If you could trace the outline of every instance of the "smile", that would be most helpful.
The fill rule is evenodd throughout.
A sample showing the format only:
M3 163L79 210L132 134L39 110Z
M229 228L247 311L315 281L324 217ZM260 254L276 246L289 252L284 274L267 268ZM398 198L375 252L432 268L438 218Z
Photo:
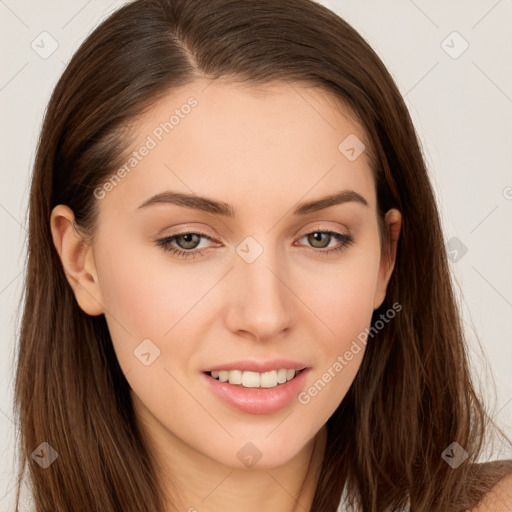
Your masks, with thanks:
M297 365L295 369L283 367L273 366L280 369L271 369L269 364L259 366L266 366L266 368L258 368L264 372L255 371L257 364L252 364L252 370L241 370L236 368L242 366L251 366L251 364L237 365L232 364L230 370L213 369L203 372L202 377L205 386L222 402L232 408L244 413L260 415L265 414L271 414L291 406L295 402L298 395L304 388L306 384L306 379L312 368Z
M212 371L208 373L212 378L221 382L228 382L232 385L236 385L247 388L273 388L292 380L301 370L281 368L282 369L269 371L261 373L252 371L233 370L229 370Z

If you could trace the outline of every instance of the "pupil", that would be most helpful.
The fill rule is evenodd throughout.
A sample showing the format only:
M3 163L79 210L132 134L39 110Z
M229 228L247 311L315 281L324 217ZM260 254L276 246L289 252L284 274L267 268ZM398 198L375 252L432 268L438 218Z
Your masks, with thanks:
M183 234L185 235L180 235L180 237L182 240L183 244L185 247L186 248L194 248L194 246L198 243L193 241L193 237L197 235L191 234Z
M312 235L315 242L322 242L322 237L326 237L327 240L328 235L327 233L317 232L316 232ZM325 242L324 240L324 244L325 246Z

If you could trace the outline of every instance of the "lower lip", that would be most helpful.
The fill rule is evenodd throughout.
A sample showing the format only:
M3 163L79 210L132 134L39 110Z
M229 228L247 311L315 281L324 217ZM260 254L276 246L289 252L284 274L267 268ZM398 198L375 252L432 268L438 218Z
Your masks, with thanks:
M221 382L203 373L203 377L213 393L230 406L242 412L253 414L269 414L284 408L292 402L300 392L303 387L309 368L301 371L297 376L283 384L280 384L273 388L248 388L232 385L227 382Z

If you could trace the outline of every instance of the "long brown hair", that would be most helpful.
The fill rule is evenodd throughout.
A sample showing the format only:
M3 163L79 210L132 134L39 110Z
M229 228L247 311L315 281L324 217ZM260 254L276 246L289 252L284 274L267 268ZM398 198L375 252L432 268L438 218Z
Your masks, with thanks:
M108 511L163 512L165 499L157 485L156 470L137 425L126 380L115 356L104 316L87 316L78 306L52 241L49 218L53 207L62 203L72 208L78 228L93 233L98 209L93 190L102 184L122 162L128 144L127 127L168 92L200 78L230 80L250 84L265 84L275 80L316 85L330 93L353 114L367 133L381 221L388 208L398 208L404 217L395 266L384 304L374 312L372 322L397 301L403 310L368 343L363 362L350 390L328 422L328 440L312 512L335 512L345 486L351 503L366 512L405 508L409 500L413 512L461 511L472 507L505 473L512 473L511 464L477 465L490 419L477 395L469 371L467 349L452 284L434 195L411 118L395 83L376 53L350 25L326 8L310 0L136 0L120 8L93 31L77 51L56 86L47 109L37 150L30 192L28 259L15 388L15 403L20 425L20 483L28 467L37 512ZM57 450L59 459L44 470L29 456L43 440ZM456 470L446 463L440 454L455 441L470 455Z

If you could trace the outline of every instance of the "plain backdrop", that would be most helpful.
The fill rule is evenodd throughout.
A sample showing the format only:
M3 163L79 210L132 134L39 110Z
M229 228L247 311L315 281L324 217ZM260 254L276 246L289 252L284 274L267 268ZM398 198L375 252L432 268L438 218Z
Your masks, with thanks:
M470 352L476 375L481 381L491 415L512 437L512 46L512 0L325 0L320 2L338 13L357 29L373 47L389 69L406 101L420 138L438 200L452 270L470 344ZM66 64L84 38L100 21L124 2L120 1L80 0L0 0L2 63L0 73L1 150L0 183L0 325L2 330L0 368L0 511L13 511L15 425L12 410L17 306L23 281L28 187L41 120L51 92ZM499 454L512 459L512 448L507 446ZM484 353L475 348L479 339ZM57 46L51 55L44 55ZM495 396L492 375L496 384Z

